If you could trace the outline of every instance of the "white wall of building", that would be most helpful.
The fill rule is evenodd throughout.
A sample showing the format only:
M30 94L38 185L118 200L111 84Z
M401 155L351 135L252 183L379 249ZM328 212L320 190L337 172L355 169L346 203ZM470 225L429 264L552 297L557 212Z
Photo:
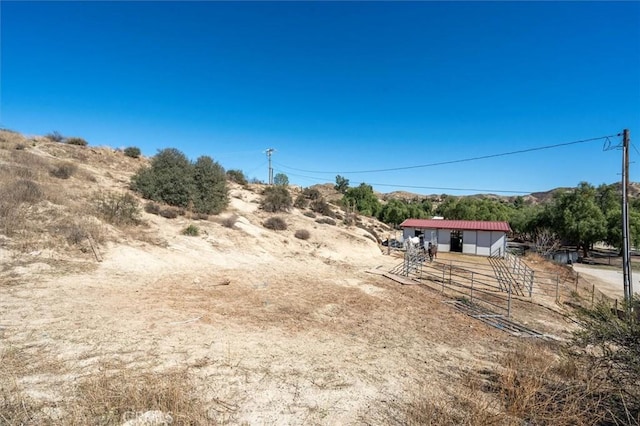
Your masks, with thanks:
M502 256L505 254L506 244L506 233L501 231L485 231L463 230L463 253L476 255L487 256L494 254ZM426 229L420 228L408 227L403 229L403 235L404 239L414 237L417 231L421 232L424 236L425 246L433 239L437 239L438 251L446 252L450 251L451 229Z
M463 233L463 245L462 252L465 254L477 254L476 250L477 246L476 247L477 237L477 231L473 230L464 230Z
M451 230L443 229L439 229L437 230L438 236L438 251L447 252L451 251L450 250L451 234Z
M505 254L506 242L506 237L504 232L493 231L491 234L491 247L490 254L493 255L502 256Z

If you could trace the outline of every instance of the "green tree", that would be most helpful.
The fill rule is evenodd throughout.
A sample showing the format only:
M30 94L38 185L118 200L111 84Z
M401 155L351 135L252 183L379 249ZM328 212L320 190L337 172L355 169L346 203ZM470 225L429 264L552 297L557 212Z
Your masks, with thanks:
M289 184L289 180L287 175L283 173L277 173L274 177L274 184L280 186L288 186Z
M192 200L194 209L197 213L212 214L217 214L224 210L228 204L228 193L225 169L218 163L213 161L212 157L204 156L200 156L193 166L193 188L194 188Z
M378 215L379 220L391 225L397 226L410 216L410 212L407 203L397 199L392 199L382 206Z
M381 208L380 202L374 193L372 187L365 183L361 183L358 187L352 188L348 188L343 198L343 203L346 205L354 205L359 213L366 216L376 216Z
M604 240L607 236L606 220L604 215L597 204L595 188L586 182L581 182L578 187L570 191L554 194L554 200L545 213L549 216L547 220L551 221L551 228L562 238L568 242L582 247L584 256L588 256L588 250L595 242Z
M157 155L153 157L150 167L139 170L131 179L131 187L145 198L155 201L162 202L175 206L183 207L187 207L192 197L193 190L192 167L191 163L185 155L180 151L174 148L168 148L159 151Z
M335 190L336 190L344 195L349 187L349 179L347 179L337 174L336 179L336 183L334 186Z
M615 185L610 185L602 184L596 188L596 200L599 207L603 214L607 215L609 211L621 209L621 193L617 189Z

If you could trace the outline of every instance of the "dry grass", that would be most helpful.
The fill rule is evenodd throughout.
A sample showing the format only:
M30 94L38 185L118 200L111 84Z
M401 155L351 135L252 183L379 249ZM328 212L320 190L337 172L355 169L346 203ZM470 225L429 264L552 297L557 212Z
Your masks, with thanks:
M568 426L573 425L628 424L624 421L618 423L611 418L603 402L609 395L596 385L595 377L574 359L557 355L559 350L543 343L522 344L498 359L498 367L467 372L461 382L466 386L451 396L427 397L430 393L428 387L420 386L409 392L407 400L391 402L378 412L376 418L386 424L411 425L517 425L527 424Z
M55 389L58 397L53 400L40 400L30 397L21 379L37 374L59 375L65 373L64 365L41 350L37 351L8 347L0 352L0 425L44 425L53 424L76 425L119 425L146 412L156 410L171 416L170 424L183 425L216 424L209 418L203 403L195 396L195 385L185 369L157 372L140 371L118 365L101 364L97 372L77 380L75 386L67 388L63 386Z
M194 391L195 387L186 370L175 370L161 373L141 372L130 369L120 369L114 370L103 368L100 372L80 382L75 391L73 402L66 408L69 424L79 425L92 424L120 424L124 421L132 420L141 414L150 411L160 411L171 416L171 424L182 425L214 424L214 420L209 418L202 402L197 399Z

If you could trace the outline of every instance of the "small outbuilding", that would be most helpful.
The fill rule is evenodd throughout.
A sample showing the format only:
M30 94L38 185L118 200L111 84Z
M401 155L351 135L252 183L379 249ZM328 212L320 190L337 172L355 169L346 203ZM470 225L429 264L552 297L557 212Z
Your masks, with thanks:
M512 231L508 222L488 221L477 221L434 219L407 219L399 225L403 230L403 238L419 237L425 246L430 242L436 246L439 252L457 252L485 256L504 256L506 249L507 240L506 235Z

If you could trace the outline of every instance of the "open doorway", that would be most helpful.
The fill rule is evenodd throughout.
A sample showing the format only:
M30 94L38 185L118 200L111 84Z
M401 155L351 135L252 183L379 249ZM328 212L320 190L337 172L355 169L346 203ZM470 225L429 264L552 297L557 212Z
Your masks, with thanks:
M463 247L463 242L462 231L458 230L452 230L451 233L450 251L453 252L460 252L461 254Z

